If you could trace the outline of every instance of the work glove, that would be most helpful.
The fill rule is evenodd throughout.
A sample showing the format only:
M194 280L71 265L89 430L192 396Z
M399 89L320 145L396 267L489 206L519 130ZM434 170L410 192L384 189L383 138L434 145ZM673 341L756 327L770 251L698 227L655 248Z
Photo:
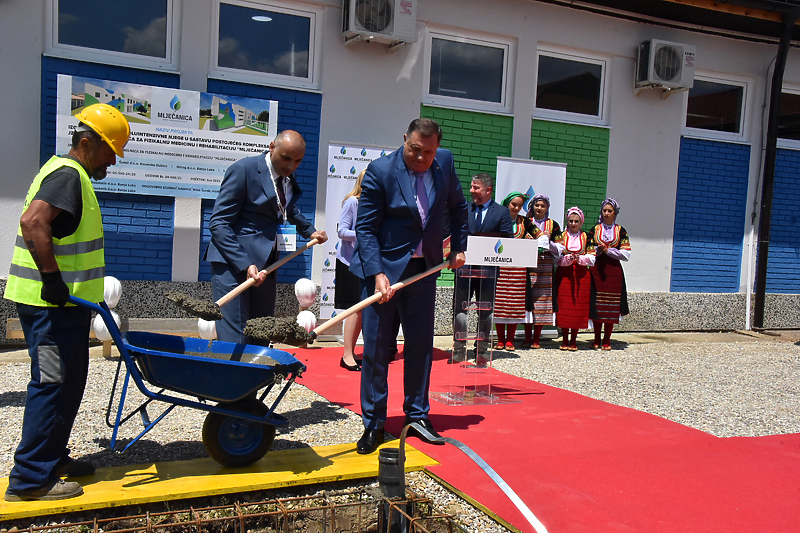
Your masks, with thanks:
M41 299L49 303L60 306L64 306L68 301L70 295L68 287L63 280L59 269L53 272L47 273L42 272L41 276L43 284L41 291Z

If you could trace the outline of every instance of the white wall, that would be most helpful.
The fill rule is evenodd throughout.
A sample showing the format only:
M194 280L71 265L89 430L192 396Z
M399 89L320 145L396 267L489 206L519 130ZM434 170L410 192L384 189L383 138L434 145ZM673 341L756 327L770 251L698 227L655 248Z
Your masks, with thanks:
M40 67L42 50L43 2L27 0L5 0L0 7L0 76L0 92L4 97L0 135L0 160L2 164L0 175L0 231L0 276L7 278L24 197L39 168L40 124Z

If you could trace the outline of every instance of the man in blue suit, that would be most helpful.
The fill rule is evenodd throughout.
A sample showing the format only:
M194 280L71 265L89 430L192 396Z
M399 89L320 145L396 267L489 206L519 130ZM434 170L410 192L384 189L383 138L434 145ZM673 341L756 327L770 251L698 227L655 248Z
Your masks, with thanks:
M361 375L361 408L365 430L357 445L358 454L373 453L383 441L387 407L388 387L387 382L393 321L398 312L405 332L404 353L404 401L405 423L418 422L429 432L438 437L429 420L429 383L432 361L436 275L430 275L402 289L395 295L391 285L441 264L443 260L443 219L448 215L451 240L449 267L454 269L464 264L467 232L467 205L455 170L452 152L440 148L442 132L438 124L431 119L416 119L409 125L402 148L369 164L363 180L356 225L357 242L350 268L361 279L362 299L379 291L383 299L362 311L362 330L364 334L364 348Z
M467 308L473 295L480 302L488 302L488 306L478 308L478 328L479 338L476 342L476 363L482 363L489 346L492 323L492 307L494 303L495 286L497 274L497 267L481 267L473 270L480 270L487 274L486 277L466 277L467 269L461 269L456 272L454 322L455 336L453 354L450 362L459 362L467 359L466 352ZM471 183L470 192L473 201L469 208L468 226L470 235L493 237L513 237L513 226L509 210L492 199L494 180L490 174L481 173L474 176Z
M308 239L318 239L320 243L327 241L326 232L316 230L296 205L302 194L294 173L305 155L305 141L297 131L287 130L280 133L270 145L268 152L238 160L227 169L216 200L209 225L211 240L204 257L212 266L212 293L215 301L249 278L256 278L256 284L225 305L223 312L224 319L216 322L217 338L222 341L242 343L248 341L242 330L248 319L273 315L276 295L276 272L267 276L259 272L279 257L275 243L279 227L288 223L294 225L298 233Z

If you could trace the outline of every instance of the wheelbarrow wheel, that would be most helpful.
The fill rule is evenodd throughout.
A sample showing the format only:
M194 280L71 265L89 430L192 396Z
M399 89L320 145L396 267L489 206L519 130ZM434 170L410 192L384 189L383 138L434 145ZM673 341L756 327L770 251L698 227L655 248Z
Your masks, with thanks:
M211 412L207 415L203 427L202 437L204 445L210 456L221 465L228 467L242 467L247 466L261 459L271 447L276 434L275 426L256 422L236 417ZM261 402L255 399L248 399L223 405L228 409L263 416L267 414L268 408Z

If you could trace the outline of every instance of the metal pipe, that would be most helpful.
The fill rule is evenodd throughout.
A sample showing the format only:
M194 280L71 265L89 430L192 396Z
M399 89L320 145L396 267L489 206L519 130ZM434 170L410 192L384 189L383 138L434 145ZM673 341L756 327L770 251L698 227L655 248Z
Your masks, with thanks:
M795 8L791 13L786 13L783 18L783 28L772 80L770 103L763 176L759 225L758 250L756 269L755 303L753 324L755 328L764 328L764 314L771 218L774 183L774 178L777 150L777 138L781 96L783 79L793 28L800 15L800 8Z

